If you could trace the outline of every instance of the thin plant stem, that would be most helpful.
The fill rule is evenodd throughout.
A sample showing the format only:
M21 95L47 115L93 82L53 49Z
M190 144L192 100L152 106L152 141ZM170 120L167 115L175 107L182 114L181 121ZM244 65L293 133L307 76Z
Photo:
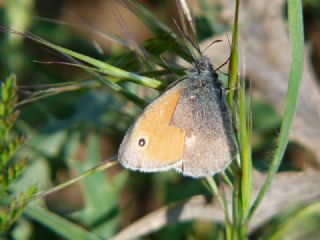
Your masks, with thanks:
M223 171L222 173L221 171L221 175L223 179L227 184L230 188L232 191L233 189L233 185L227 174Z
M76 84L58 87L53 87L43 90L41 90L35 93L33 97L23 100L15 104L16 109L17 108L22 106L36 101L45 98L59 94L65 92L75 91L86 88L89 89L96 88L102 85L99 82L95 81L89 81L91 82L76 83Z
M232 113L234 114L234 103L233 101L234 97L234 93L233 89L237 88L236 87L238 72L238 16L240 0L236 0L235 18L234 19L233 32L232 37L231 50L229 66L229 72L228 89L230 89L230 91L228 95L228 103Z
M206 179L209 186L213 194L217 197L220 204L224 210L225 217L226 233L226 238L227 240L231 240L231 222L229 218L229 215L228 206L225 194L221 197L221 196L219 193L218 188L213 178L211 177L207 177Z
M224 206L225 210L226 208L225 214L227 215L226 220L226 239L230 239L231 240L232 238L232 225L230 221L229 216L228 204L226 194L224 188L224 187L225 186L221 185L222 198Z
M240 191L240 170L238 163L240 157L238 154L237 158L237 162L236 163L231 165L231 169L233 173L234 177L234 182L232 194L232 216L233 220L232 235L232 239L238 239L238 230L241 224L240 223L241 210Z
M251 150L249 146L247 119L245 97L245 90L243 82L240 81L238 70L239 69L238 64L239 60L238 53L238 23L240 0L236 0L235 14L232 37L231 50L229 68L229 74L228 89L237 89L237 105L235 105L234 98L235 91L230 91L227 100L232 113L234 126L238 136L237 140L240 152L240 161L241 169L236 176L236 180L233 192L233 199L232 203L233 207L233 220L234 224L233 228L232 237L235 238L245 239L247 236L247 226L244 222L244 218L248 213L250 208L251 188L251 170L252 166L251 159Z
M43 191L39 192L31 197L28 201L29 202L33 201L40 198L58 191L69 186L82 179L94 173L103 171L109 168L118 164L118 162L114 160L109 160L109 159L102 162L98 165L88 170L76 177L54 187L48 190Z
M238 90L238 95L239 115L240 129L241 159L241 194L242 216L246 216L248 212L250 207L251 187L251 170L252 166L251 161L250 147L248 142L247 125L247 117L245 103L245 93L244 84L240 84L242 85Z

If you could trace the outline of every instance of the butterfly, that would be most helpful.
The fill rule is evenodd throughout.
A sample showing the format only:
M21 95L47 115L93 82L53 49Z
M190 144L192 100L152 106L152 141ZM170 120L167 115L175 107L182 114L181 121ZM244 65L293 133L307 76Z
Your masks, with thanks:
M193 68L188 72L186 76L179 79L169 86L162 94L149 104L131 126L127 132L120 146L118 157L120 163L126 168L143 172L157 172L174 169L186 176L197 178L211 176L227 167L235 157L237 153L237 148L232 135L231 118L229 110L226 103L226 92L223 88L217 74L209 60L206 56L200 56L196 61Z

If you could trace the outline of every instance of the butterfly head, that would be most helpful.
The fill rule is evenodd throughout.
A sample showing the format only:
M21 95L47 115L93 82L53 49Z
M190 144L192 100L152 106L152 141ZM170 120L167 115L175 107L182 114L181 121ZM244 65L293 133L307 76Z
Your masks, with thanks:
M208 58L209 57L204 56L200 56L196 61L194 65L194 67L191 71L191 72L200 76L201 77L217 77L217 74L214 69Z

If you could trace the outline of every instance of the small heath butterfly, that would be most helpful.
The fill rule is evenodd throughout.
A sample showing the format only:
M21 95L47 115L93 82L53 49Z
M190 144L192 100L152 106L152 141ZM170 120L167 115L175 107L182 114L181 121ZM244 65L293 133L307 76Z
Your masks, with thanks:
M146 107L127 132L120 147L118 157L120 162L125 168L147 172L156 172L174 169L186 176L197 178L211 176L227 167L235 157L237 150L235 143L232 137L230 113L225 100L225 92L212 65L207 57L201 56L196 62L193 69L185 76L170 85L162 94Z

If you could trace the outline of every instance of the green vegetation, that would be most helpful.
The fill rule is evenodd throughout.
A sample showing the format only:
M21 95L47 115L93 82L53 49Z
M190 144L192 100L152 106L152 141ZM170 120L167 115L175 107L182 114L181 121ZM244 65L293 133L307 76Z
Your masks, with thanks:
M307 219L316 226L309 232L315 231L319 225L319 202L317 201L280 212L270 220L258 234L249 232L250 221L266 195L284 157L295 112L302 76L304 50L303 13L301 0L288 0L287 8L289 33L292 55L291 66L284 111L282 119L267 105L249 97L249 88L246 80L239 76L239 15L241 0L235 1L233 26L218 22L218 16L210 16L210 12L219 13L219 8L209 8L209 1L201 0L199 5L206 8L203 14L196 12L196 23L202 22L201 27L188 21L188 12L182 7L179 12L181 28L178 32L161 21L145 7L133 1L121 1L154 35L139 45L130 34L125 38L107 32L104 37L118 45L118 49L104 53L98 52L92 43L72 33L67 25L42 19L31 21L31 11L20 11L25 7L32 9L32 4L25 0L19 0L20 4L13 5L7 0L0 11L2 33L5 37L0 41L4 53L0 59L4 70L0 74L1 79L5 79L1 85L0 118L0 207L0 239L45 239L110 239L136 219L145 220L145 215L161 207L176 210L176 218L172 220L168 215L163 227L149 232L150 239L246 239L250 236L265 239L283 239L293 227ZM198 36L208 37L207 33L221 33L227 30L232 30L228 76L228 103L232 114L235 136L239 149L239 155L227 170L217 176L201 180L185 178L174 172L147 174L124 171L115 161L118 146L129 125L145 105L157 95L153 91L145 91L146 88L161 91L173 81L185 74L185 69L172 61L173 57L178 57L189 63L193 61L191 48L180 34L192 36L197 32ZM198 194L217 201L224 214L224 224L211 221L208 225L198 221L180 222L179 215L183 211L177 207L181 202L191 200ZM266 178L255 198L252 188L254 166L264 162L265 153L275 148L266 167ZM17 25L14 19L21 14L24 24ZM20 81L17 86L15 75L6 76L14 71ZM95 33L101 33L89 24ZM313 1L307 1L314 5L320 5ZM253 138L260 138L258 143Z

